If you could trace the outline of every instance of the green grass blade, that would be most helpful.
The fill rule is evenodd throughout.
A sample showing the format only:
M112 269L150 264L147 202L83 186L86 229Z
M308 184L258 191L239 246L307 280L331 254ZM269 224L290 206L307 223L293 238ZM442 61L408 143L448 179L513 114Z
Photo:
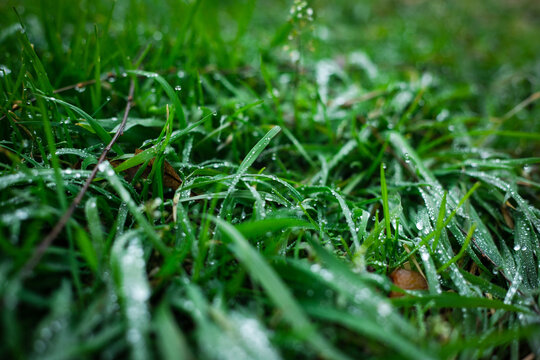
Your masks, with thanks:
M372 338L389 346L406 357L411 358L415 356L426 359L433 358L428 352L412 344L415 333L414 329L397 314L387 300L375 291L365 279L354 273L343 263L317 243L311 241L310 244L327 268L323 270L320 266L315 265L311 267L312 272L319 276L330 286L351 300L355 309L352 314L342 314L338 316L339 311L335 310L334 315L329 320L336 321L359 332L363 335ZM385 330L381 331L379 323L385 322ZM325 318L324 314L318 313L318 317Z
M446 263L439 268L438 273L440 273L444 271L451 265L456 262L463 257L467 248L469 245L473 235L476 228L477 227L473 224L469 230L465 241L460 250L459 253Z
M169 253L169 250L155 231L153 227L143 215L128 192L122 184L120 180L110 165L108 161L104 161L99 168L100 172L106 180L110 183L122 200L126 203L129 210L139 224L154 246L161 254L165 255Z
M342 196L336 191L330 188L330 193L337 199L340 206L344 215L352 237L355 248L358 249L360 248L360 243L358 239L358 231L353 219L352 218L352 214L350 210Z
M126 339L131 348L131 358L136 360L149 358L148 337L150 330L150 315L148 311L148 300L151 294L149 284L146 276L144 254L139 235L136 231L130 231L122 235L116 239L111 252L111 266L115 275L116 283L116 291L119 297L123 299L122 305L128 328L126 334Z
M108 132L91 116L78 107L62 100L53 97L41 96L45 99L61 105L71 110L85 119L95 132L104 144L109 144L112 138ZM115 144L112 149L119 155L123 155L124 154L119 145Z
M440 206L436 224L435 234L434 236L432 248L434 251L438 248L437 247L441 233L445 227L444 224L444 218L446 214L446 206L447 192L445 192L442 199Z
M422 351L415 345L407 340L397 336L389 335L387 331L377 323L366 322L363 318L352 315L347 312L341 311L335 308L330 308L317 305L306 305L306 311L315 318L336 323L351 329L365 336L368 336L376 339L386 346L393 349L406 359L435 359L436 357Z
M230 195L232 194L236 187L236 186L244 174L255 161L261 153L269 144L272 139L279 133L281 129L279 126L275 126L262 137L257 143L249 152L239 166L234 176L227 192L227 196L226 200L230 199ZM226 210L228 203L226 202L222 207L220 213Z
M445 293L434 295L427 295L416 297L411 296L396 298L392 299L392 303L396 306L412 306L416 304L423 304L435 308L480 308L503 309L507 311L525 313L530 312L526 308L513 305L507 304L499 300L479 297L473 297L463 296L457 293L445 292Z
M96 275L98 268L98 259L94 248L88 236L84 230L78 228L76 232L76 240L82 255L92 272Z
M274 303L283 313L285 319L299 336L306 341L324 357L335 359L345 359L346 357L342 354L316 332L310 321L292 295L290 291L274 271L264 260L251 246L245 237L236 229L231 225L217 218L213 218L221 231L231 242L233 252L246 268L249 272L251 276L259 282L265 290L267 294ZM267 144L269 140L265 142Z
M380 170L380 174L381 190L383 206L384 217L386 229L386 238L389 239L392 237L391 232L390 214L389 209L388 197L388 193L385 175L385 165L381 163Z
M139 70L128 70L127 73L135 75L142 76L152 79L159 83L169 98L173 105L179 121L180 129L186 129L187 123L183 107L178 95L168 82L160 75L156 73Z
M163 359L170 360L174 360L176 359L181 360L193 358L192 357L181 330L178 326L171 311L166 303L162 303L157 309L154 319L154 326L157 336L158 348Z
M41 61L35 52L33 47L28 38L26 31L23 26L23 30L19 31L19 40L23 47L24 51L26 55L30 60L36 72L40 87L43 92L48 95L52 95L53 91L53 88L49 80L49 78L45 70Z
M238 231L242 233L245 238L252 238L264 235L268 232L276 232L284 229L295 228L308 229L317 230L309 221L295 218L267 218L261 220L245 222L235 226Z

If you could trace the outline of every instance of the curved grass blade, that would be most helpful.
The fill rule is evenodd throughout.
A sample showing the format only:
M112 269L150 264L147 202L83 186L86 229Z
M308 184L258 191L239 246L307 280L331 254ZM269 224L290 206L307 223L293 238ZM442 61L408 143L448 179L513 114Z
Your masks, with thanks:
M99 214L96 198L90 198L85 205L85 213L88 225L89 225L89 231L92 239L93 247L97 253L100 258L103 254L103 251L105 246L104 239L104 235L102 230L102 226Z
M187 343L170 310L167 304L164 302L157 308L154 319L154 327L157 334L157 340L158 348L163 359L170 360L181 360L193 358L189 350Z
M337 199L340 206L344 215L352 237L353 243L356 249L360 249L360 244L358 238L358 230L356 230L356 226L352 217L352 214L348 206L343 198L336 190L330 189L330 193Z
M131 358L135 360L143 360L149 358L148 337L150 330L150 316L147 302L151 293L146 274L144 255L138 231L130 231L125 233L116 239L111 252L111 265L117 281L115 285L115 289L119 297L123 299L122 304L128 327L126 334L126 338L131 348Z
M368 281L359 274L355 274L347 265L339 260L315 241L308 241L327 268L323 269L318 263L310 268L311 272L326 285L340 293L351 301L351 311L344 312L327 307L323 311L316 306L309 308L314 316L339 323L364 335L387 345L405 357L412 359L418 358L425 359L430 359L434 358L427 349L419 348L415 340L416 330L409 324L394 310L389 302L373 288ZM380 327L380 323L385 323L384 329Z
M429 286L430 293L435 294L441 293L441 289L435 265L433 259L428 250L427 246L422 246L419 250L422 261L424 266L426 278Z
M386 237L387 239L391 238L391 229L389 208L388 197L388 192L385 175L385 165L381 163L380 170L381 193L382 194L383 210L385 222L386 232Z
M79 115L84 118L103 142L105 145L111 142L112 137L94 118L78 107L62 100L53 97L37 94L40 96L47 100L48 100L63 106L71 110ZM112 148L119 155L123 155L123 152L118 144L114 144Z
M267 147L272 139L279 133L281 129L279 126L275 126L262 137L246 156L238 168L236 173L234 176L227 192L227 196L223 205L221 209L220 214L228 208L230 196L235 189L238 183L243 175L255 161L263 150Z
M230 224L218 218L211 217L221 231L231 242L231 248L234 253L247 269L252 277L258 281L266 291L268 296L283 313L284 318L290 324L297 335L306 341L324 357L335 359L347 359L340 351L336 349L325 339L319 335L302 309L296 301L290 291L271 267L266 262L260 254L253 249L245 237L234 227Z
M50 96L53 92L53 88L50 82L47 74L41 62L27 36L26 31L23 27L18 33L20 41L26 54L30 59L38 78L42 92L43 91ZM22 20L21 25L22 27Z
M523 313L528 313L531 311L526 308L508 304L499 300L480 297L464 296L456 293L448 292L435 295L411 296L394 298L390 301L396 306L413 306L421 304L436 308L479 308L502 309L507 311Z
M374 338L378 340L385 345L397 351L404 357L411 360L422 359L422 360L435 359L435 357L422 351L413 343L402 337L392 335L382 326L375 322L370 322L360 316L354 316L349 313L335 308L323 307L321 305L307 304L305 307L307 312L314 317L320 319L340 324L361 334Z
M351 234L354 246L358 249L360 248L360 245L358 237L358 233L360 229L356 226L352 217L352 213L344 198L338 192L331 188L326 186L312 186L308 188L311 193L319 192L323 191L329 193L336 198L346 220L347 225Z
M464 243L463 244L458 254L442 266L439 268L438 273L442 272L445 270L451 265L459 260L464 255L467 248L472 238L474 232L476 228L475 224L473 224L470 228Z
M82 228L78 228L75 235L77 242L79 248L83 257L91 270L95 274L97 274L98 266L98 258L96 252L92 243L86 232Z
M208 113L199 120L193 123L182 129L174 131L171 133L170 140L171 143L190 132L192 130L206 121L212 118L213 114L214 113Z
M313 168L315 165L315 163L311 158L303 146L299 141L291 132L291 131L286 128L283 128L283 130L284 134L288 137L292 144L295 146L299 153Z
M180 124L180 128L182 129L186 128L187 124L182 104L176 92L171 86L163 77L156 73L139 70L128 70L127 73L146 77L152 79L159 83L171 101L175 108L175 110L178 115L178 119Z
M532 325L522 326L502 330L495 328L486 334L470 335L464 340L454 341L442 347L440 353L446 358L453 358L463 350L470 349L480 350L508 344L519 339L526 338L531 340L540 338L540 327L536 324Z
M54 182L55 178L54 169L33 169L28 172L20 172L0 177L0 190L17 185L27 183L31 183L34 181ZM67 169L59 171L63 180L70 180L75 179L79 180L87 178L90 174L90 171L84 170L78 170Z
M298 228L316 230L318 230L308 221L296 218L268 218L251 222L244 222L234 227L247 238L252 238L266 234L268 232L273 232L291 228Z
M143 215L128 192L122 184L120 180L110 165L108 161L105 161L99 165L99 170L116 191L122 200L126 203L129 210L151 241L154 246L160 253L164 255L169 253L169 250L155 231L153 227Z

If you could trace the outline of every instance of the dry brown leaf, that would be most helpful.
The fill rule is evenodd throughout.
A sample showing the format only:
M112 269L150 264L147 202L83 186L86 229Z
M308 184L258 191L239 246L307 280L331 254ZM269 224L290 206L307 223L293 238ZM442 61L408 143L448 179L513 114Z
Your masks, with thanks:
M509 210L508 209L509 206L506 204L510 204L507 202L501 206L501 212L503 216L504 220L506 224L509 228L514 229L514 222L511 214Z
M182 181L179 175L178 174L170 164L165 160L164 159L163 166L163 183L165 187L170 188L175 190L181 185Z
M163 183L164 187L169 188L175 190L181 185L182 181L178 174L170 164L164 159L163 166ZM128 181L132 181L135 176L141 165L138 165L124 170L124 176ZM155 158L153 158L149 161L148 165L141 175L141 179L146 179L149 175L154 162ZM119 166L124 161L120 160L111 161L111 165L115 167ZM135 149L135 156L143 151L140 149Z
M397 269L391 273L390 276L391 279L394 284L404 290L424 290L428 289L428 285L426 281L422 275L418 272L410 270L402 269ZM392 291L389 297L399 297L404 294Z

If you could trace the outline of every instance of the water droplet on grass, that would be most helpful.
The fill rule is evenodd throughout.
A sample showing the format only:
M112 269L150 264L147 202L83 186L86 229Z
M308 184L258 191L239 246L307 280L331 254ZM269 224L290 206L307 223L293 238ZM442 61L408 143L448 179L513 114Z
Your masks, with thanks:
M377 309L377 313L382 317L386 317L391 314L392 309L390 305L385 302L382 302L378 304Z
M5 77L3 76L8 75L12 72L11 71L8 67L4 65L0 65L0 77Z

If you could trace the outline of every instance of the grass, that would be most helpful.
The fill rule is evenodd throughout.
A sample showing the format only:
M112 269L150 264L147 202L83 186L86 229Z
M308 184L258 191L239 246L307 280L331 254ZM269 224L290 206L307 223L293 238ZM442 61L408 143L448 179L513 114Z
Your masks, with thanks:
M0 5L0 283L0 358L266 359L291 358L519 359L540 356L540 156L540 82L539 6L534 1L364 1L237 1L200 0L168 2L130 1L8 1ZM136 87L126 127L73 215L30 273L25 272L39 245L66 211L97 163L102 150L119 129L132 80ZM389 297L390 292L402 292L387 275L401 267L421 272L429 285L428 291L406 291L404 297ZM177 189L168 187L166 164L170 164L183 181Z

